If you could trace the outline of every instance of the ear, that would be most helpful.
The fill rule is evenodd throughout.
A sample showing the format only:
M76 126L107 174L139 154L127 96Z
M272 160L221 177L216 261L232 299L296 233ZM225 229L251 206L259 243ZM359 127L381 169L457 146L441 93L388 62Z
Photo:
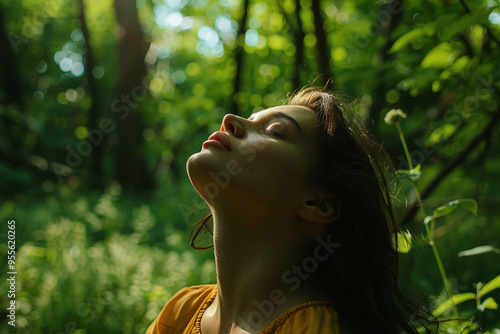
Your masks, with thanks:
M332 222L339 218L341 211L340 201L336 195L320 193L315 196L308 197L304 198L298 211L298 215L303 219L310 222L317 224L327 224Z

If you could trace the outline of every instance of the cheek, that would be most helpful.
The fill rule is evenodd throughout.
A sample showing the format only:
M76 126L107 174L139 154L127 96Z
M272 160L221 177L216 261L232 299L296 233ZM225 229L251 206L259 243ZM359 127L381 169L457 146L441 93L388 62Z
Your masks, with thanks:
M187 171L192 184L201 196L206 199L212 194L225 195L230 199L248 203L255 201L266 204L290 201L303 187L309 167L307 152L302 152L295 144L276 141L261 141L255 140L244 144L236 148L233 152L205 151L192 155L187 162Z
M262 145L259 150L253 155L249 155L248 158L240 162L242 169L243 180L250 187L255 187L259 190L270 194L281 193L288 191L295 191L298 184L302 184L308 172L308 164L304 154L302 154L296 148L289 145L270 145Z

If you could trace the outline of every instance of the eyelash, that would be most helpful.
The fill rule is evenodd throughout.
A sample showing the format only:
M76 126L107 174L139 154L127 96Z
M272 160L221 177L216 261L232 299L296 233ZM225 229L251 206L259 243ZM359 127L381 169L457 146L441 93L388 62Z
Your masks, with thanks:
M279 138L283 138L283 134L281 132L280 133L281 129L280 127L280 131L278 131L272 130L272 125L269 125L267 128L261 131L264 135Z
M265 129L267 130L262 130L262 133L266 135L278 137L282 137L283 136L279 133L271 130L269 130Z

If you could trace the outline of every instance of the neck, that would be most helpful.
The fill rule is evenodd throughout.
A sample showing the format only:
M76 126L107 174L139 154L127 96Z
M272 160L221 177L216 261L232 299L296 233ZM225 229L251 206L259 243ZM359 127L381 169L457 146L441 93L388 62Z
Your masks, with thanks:
M214 215L214 246L218 285L217 296L211 308L211 313L219 323L219 333L227 332L236 327L249 331L263 330L276 318L293 306L316 299L320 299L311 284L305 271L299 269L306 254L304 250L296 246L305 244L298 225L284 228L286 221L290 226L290 219L282 219L273 216L272 221L265 218L242 222L241 214L231 215Z

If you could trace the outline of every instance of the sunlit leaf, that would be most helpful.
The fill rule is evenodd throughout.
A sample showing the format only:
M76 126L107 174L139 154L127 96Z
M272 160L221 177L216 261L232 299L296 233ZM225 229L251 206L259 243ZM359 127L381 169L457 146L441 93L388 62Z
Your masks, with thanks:
M466 30L470 25L474 23L479 22L485 18L488 17L489 13L494 9L492 8L487 11L480 11L472 13L468 15L465 15L459 19L452 22L446 26L446 29L443 29L443 33L440 35L441 40L448 40L453 37L453 36Z
M479 246L472 249L467 250L459 252L458 255L459 257L468 256L478 255L481 254L493 252L494 253L500 254L500 249L495 248L489 245L482 245L484 246Z
M456 202L454 201L439 207L433 211L433 216L436 218L442 217L447 215L454 211L458 206L458 203L454 203Z
M404 175L408 177L413 180L417 180L420 176L421 174L422 173L418 170L412 169L414 170L395 170L396 174L400 175Z
M495 310L498 309L498 305L495 300L491 297L489 297L480 304L477 308L482 312L486 309L491 309Z
M473 199L458 199L460 200L455 200L448 203L439 207L433 211L433 214L435 218L437 218L445 216L449 214L455 210L458 206L460 206L470 211L475 215L477 215L477 202Z
M424 224L428 224L430 222L434 219L434 217L432 214L431 216L427 216L424 220Z
M398 232L397 235L397 251L404 254L409 252L411 250L412 244L411 240L411 236L409 233L405 232ZM394 244L395 246L395 241Z
M466 301L475 299L475 294L473 293L462 293L464 294L460 294L454 295L449 299L445 301L436 307L436 309L431 313L435 316L439 316L447 310L454 306L452 305L457 305Z
M457 126L456 124L450 124L446 123L441 126L433 131L431 135L429 137L429 141L433 143L438 143L443 141L450 137L455 133Z
M393 53L398 51L400 50L416 39L422 38L426 36L427 32L422 28L417 28L410 31L399 38L393 45L389 51L389 53Z
M481 297L490 292L496 289L500 288L500 275L499 275L482 287L480 293L479 292L480 297Z
M421 64L422 68L428 68L439 69L444 68L451 64L455 60L459 53L454 46L447 42L442 42L444 43L439 44L435 47L426 55Z

